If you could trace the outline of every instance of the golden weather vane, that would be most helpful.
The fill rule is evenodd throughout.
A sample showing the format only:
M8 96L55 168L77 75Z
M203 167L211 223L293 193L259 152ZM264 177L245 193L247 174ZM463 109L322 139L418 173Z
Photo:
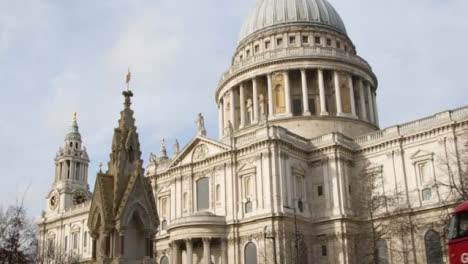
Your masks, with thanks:
M128 75L127 73L126 77L127 91L129 91L129 84L131 80L131 73L129 67L128 69Z

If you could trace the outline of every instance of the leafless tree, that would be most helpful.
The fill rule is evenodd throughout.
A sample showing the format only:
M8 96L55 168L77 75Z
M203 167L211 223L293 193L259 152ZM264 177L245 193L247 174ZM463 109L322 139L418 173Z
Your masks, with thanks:
M357 234L355 238L361 244L357 248L361 263L389 263L389 254L395 255L399 255L402 263L408 263L408 257L409 249L407 244L403 242L415 227L409 216L405 200L404 193L398 186L393 190L384 190L382 173L377 169L369 168L369 163L365 163L362 167L358 169L357 180L357 192L353 197L353 202L355 205L355 210L361 214L362 231ZM396 240L402 241L401 245L389 247L389 241L394 241ZM382 252L382 248L385 248L385 252Z
M22 202L13 206L9 206L6 210L0 207L0 264L15 264L32 263L36 262L37 240L37 231L36 224L31 219L27 218L25 209Z
M442 203L442 207L439 214L439 221L431 223L426 229L434 229L438 230L443 241L448 241L449 225L454 207L464 202L468 201L468 131L460 136L452 138L445 138L440 142L443 146L444 151L435 157L435 162L437 170L434 186L440 196ZM446 255L447 253L447 247L442 247Z
M59 250L54 249L56 248L50 247L52 248L47 248L47 249L44 254L45 255L39 255L37 259L37 263L42 264L48 263L59 264L77 264L82 263L80 255L73 253L64 253L66 252Z

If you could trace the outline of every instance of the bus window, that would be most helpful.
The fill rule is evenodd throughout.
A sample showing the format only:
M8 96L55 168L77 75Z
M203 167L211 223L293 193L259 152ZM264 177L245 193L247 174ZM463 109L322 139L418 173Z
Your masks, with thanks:
M450 233L449 235L450 239L455 239L463 237L468 236L468 212L460 212L452 217L450 225Z

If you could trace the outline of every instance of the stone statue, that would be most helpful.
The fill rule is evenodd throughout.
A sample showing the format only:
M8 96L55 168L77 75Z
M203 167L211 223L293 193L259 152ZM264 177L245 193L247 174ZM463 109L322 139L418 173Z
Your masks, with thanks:
M179 151L180 146L179 148L179 143L177 139L176 139L173 146L173 151L174 155L175 155L179 154L180 150Z
M167 154L165 146L165 139L163 138L162 137L161 142L160 153L162 158L167 158Z
M198 135L201 135L206 136L206 131L204 123L204 119L201 113L200 114L199 112L198 117L196 122L198 131Z
M264 96L263 94L259 94L259 101L260 113L260 117L263 117L265 114L265 101Z
M226 127L225 128L225 135L227 136L231 136L231 135L233 132L233 127L231 122L230 119L227 123Z
M157 159L156 155L155 155L152 153L150 153L150 163L155 164L156 163L156 159Z

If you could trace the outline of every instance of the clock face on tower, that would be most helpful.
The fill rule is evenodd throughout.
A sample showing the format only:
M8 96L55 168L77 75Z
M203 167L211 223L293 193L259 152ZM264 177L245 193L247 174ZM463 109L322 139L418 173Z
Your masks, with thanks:
M73 194L73 204L75 205L80 204L86 201L86 196L82 191L78 191Z
M58 198L56 194L55 194L50 198L49 203L49 205L51 209L55 209L57 207L58 203Z

